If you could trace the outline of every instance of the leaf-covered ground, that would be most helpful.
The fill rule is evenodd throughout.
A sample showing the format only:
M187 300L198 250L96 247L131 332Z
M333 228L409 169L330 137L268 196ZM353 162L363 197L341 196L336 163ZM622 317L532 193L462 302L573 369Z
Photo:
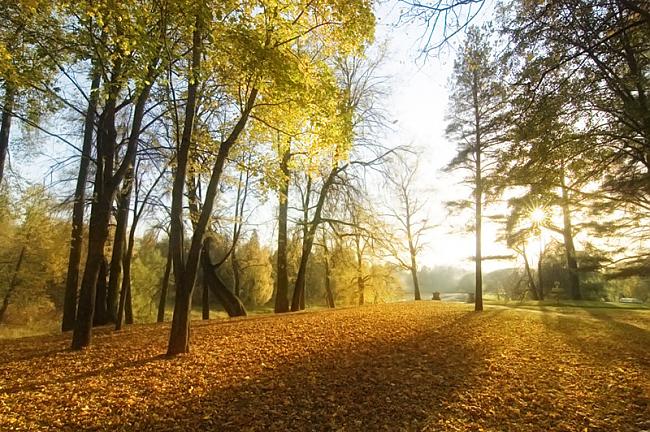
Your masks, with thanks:
M93 348L80 353L67 350L68 337L42 337L0 342L0 430L200 430L233 431L260 430L336 431L413 430L442 431L650 431L650 313L639 311L576 310L569 314L492 308L478 315L467 306L428 301L226 321L196 322L193 328L192 353L170 359L163 357L169 325L133 327L117 334L103 329L95 335Z

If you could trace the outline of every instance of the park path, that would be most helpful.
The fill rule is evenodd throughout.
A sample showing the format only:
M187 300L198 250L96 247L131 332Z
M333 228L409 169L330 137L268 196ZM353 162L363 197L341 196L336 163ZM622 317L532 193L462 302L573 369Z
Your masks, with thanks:
M423 301L225 321L196 322L192 331L192 354L163 358L169 325L134 326L120 333L99 331L92 348L82 353L67 351L68 337L42 337L0 342L0 430L203 430L226 431L268 430L285 431L481 431L650 431L650 313L610 313L542 314L519 310L493 309L474 314L468 305Z

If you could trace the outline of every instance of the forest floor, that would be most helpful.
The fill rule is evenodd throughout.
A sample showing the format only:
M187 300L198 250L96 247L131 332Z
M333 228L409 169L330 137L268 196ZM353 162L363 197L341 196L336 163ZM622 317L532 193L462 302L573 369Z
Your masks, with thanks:
M475 314L468 305L425 301L232 320L218 320L193 323L192 354L164 358L169 325L137 325L117 333L104 328L97 331L91 348L81 352L68 351L69 335L0 341L0 430L81 430L348 431L641 431L650 430L650 311L575 309L569 312L546 313L495 307Z

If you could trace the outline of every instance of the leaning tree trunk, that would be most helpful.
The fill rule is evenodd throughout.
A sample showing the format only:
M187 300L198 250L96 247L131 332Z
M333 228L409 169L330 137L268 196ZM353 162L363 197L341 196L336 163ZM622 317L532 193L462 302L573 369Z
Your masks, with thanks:
M2 323L7 309L8 308L10 299L14 292L18 284L18 276L24 257L26 248L27 247L23 246L20 253L10 284L3 298L2 304L0 306L0 323Z
M225 310L229 317L246 316L247 314L243 304L238 297L233 294L223 282L218 275L217 270L210 257L210 250L215 248L213 246L214 239L209 236L205 238L201 259L204 278L204 283L213 293Z
M2 116L0 127L0 185L4 176L4 169L6 162L6 157L8 153L9 140L10 136L11 122L13 115L15 91L10 84L6 84L5 89L5 95L3 103Z
M282 154L281 168L284 178L281 184L279 196L278 236L277 265L277 273L275 313L289 312L288 295L288 287L289 283L288 279L287 256L287 232L288 210L289 176L289 172L288 165L290 157L290 153L288 149Z
M522 254L524 259L525 269L527 276L529 282L530 290L533 296L533 300L540 300L539 296L538 291L530 266L525 249L525 245L524 244Z
M97 91L100 85L101 77L100 73L94 72L90 91L88 107L85 117L82 151L76 185L74 199L69 257L64 298L62 325L62 331L73 330L76 317L78 291L81 255L83 247L83 237L84 215L86 185L91 157L93 140L93 133L99 92Z

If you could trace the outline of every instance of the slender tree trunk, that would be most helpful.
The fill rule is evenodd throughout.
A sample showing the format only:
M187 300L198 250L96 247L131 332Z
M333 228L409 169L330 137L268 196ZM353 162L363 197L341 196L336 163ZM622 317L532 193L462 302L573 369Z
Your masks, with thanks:
M126 252L127 230L131 197L134 179L134 161L132 161L124 180L120 196L118 201L117 220L110 266L109 281L107 295L107 313L108 322L115 323L117 318L118 301L118 297L124 257Z
M331 272L329 256L329 252L326 241L326 236L324 232L322 237L323 243L324 260L325 274L325 286L326 302L329 308L335 308L335 304L331 284Z
M309 194L307 196L303 206L305 226L303 234L303 242L301 258L296 278L294 293L292 300L291 309L293 311L304 309L304 304L306 276L307 267L310 255L312 250L317 228L318 228L321 222L322 211L327 197L337 175L345 167L333 167L324 182L314 211L314 215L311 223L307 223L309 204ZM312 183L308 182L308 188L310 188Z
M233 281L234 285L233 290L235 296L240 297L241 293L240 294L241 286L241 270L239 262L236 253L236 249L233 249L231 256L231 263L233 274Z
M162 281L161 287L160 298L158 306L157 317L157 322L159 323L164 322L167 295L172 264L172 255L168 240L168 248L165 269Z
M567 267L569 274L570 292L572 300L578 300L582 299L580 288L580 282L578 270L578 266L575 247L573 239L569 193L565 183L564 170L562 170L561 177L562 202L563 220L563 235Z
M288 148L282 155L281 168L284 178L281 185L279 196L278 236L277 265L277 283L275 309L276 313L289 312L288 295L288 287L287 246L288 197L289 189L289 173L288 164L290 157Z
M2 305L0 305L0 323L2 323L7 309L9 305L10 299L14 292L18 284L18 276L25 254L26 246L22 246L20 254L9 286L3 298Z
M475 256L476 260L475 265L475 311L483 311L482 266L482 210L483 188L482 170L481 159L482 155L481 132L481 122L479 110L478 91L478 79L475 71L474 76L472 92L475 118L475 160L476 164L475 179L475 219L476 231L475 235L476 249Z
M533 277L532 271L530 267L525 248L524 246L522 255L524 260L525 268L529 283L529 285L531 288L531 292L533 296L533 300L539 300L538 290Z
M92 150L94 125L96 116L98 90L101 80L101 76L98 72L94 72L91 84L88 107L85 117L82 151L75 191L74 199L69 257L64 298L62 325L62 331L73 330L76 317L80 264L83 244L84 211L86 186Z
M125 253L122 257L122 279L115 326L115 330L121 330L124 321L128 324L133 324L133 317L131 301L131 263L133 254L135 239L135 225L136 221L134 217L134 220L130 230Z
M358 299L358 305L360 306L364 305L365 301L365 279L363 275L363 255L360 242L360 236L358 233L355 237L355 241L357 261L357 278L356 276Z
M5 84L5 92L3 104L2 115L0 126L0 185L4 177L4 169L8 152L11 124L12 119L16 93L12 86L9 84Z

